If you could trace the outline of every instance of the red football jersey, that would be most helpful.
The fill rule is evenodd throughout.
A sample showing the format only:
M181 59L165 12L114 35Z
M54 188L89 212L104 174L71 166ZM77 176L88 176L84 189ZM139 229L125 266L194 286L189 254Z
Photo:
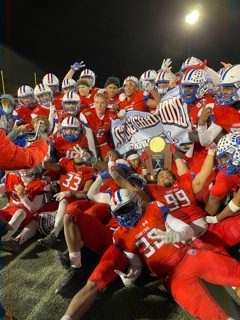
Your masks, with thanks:
M80 191L84 189L85 184L88 180L92 180L95 173L95 171L90 167L85 165L81 167L77 168L76 168L72 159L65 158L61 158L63 159L60 159L59 164L61 168L61 172L60 183L61 191Z
M115 110L107 109L104 115L101 119L97 116L95 108L94 107L90 109L82 112L82 118L80 114L80 119L85 126L90 128L92 129L96 145L97 146L98 146L105 143L111 143L110 131L111 127L111 120L117 118L117 114Z
M51 138L54 143L55 150L59 159L64 157L71 158L72 158L73 154L73 147L78 144L79 146L83 147L88 148L88 143L85 135L82 134L76 141L69 141L65 140L61 134L59 133L55 135L54 134Z
M176 244L166 244L159 240L152 240L151 237L156 235L157 228L163 231L167 230L165 229L166 214L163 212L159 203L156 201L148 205L145 212L134 227L127 228L122 226L116 230L113 236L115 242L117 246L125 251L134 253L140 256L146 263L152 272L160 276L173 270L184 255L187 249L187 246L180 244L180 246Z
M230 132L232 127L233 128L235 124L240 124L240 111L231 106L221 106L217 105L215 101L213 96L207 95L206 95L193 104L189 105L189 113L191 121L195 126L197 126L201 111L204 105L208 104L212 107L213 113L213 122L223 128L226 132Z
M31 114L32 119L33 118L37 116L44 116L48 118L49 117L50 109L49 107L45 107L45 106L39 104L36 108L35 107Z
M5 184L7 192L9 192L10 196L10 201L7 207L17 206L24 207L21 203L21 201L17 195L14 189L14 186L19 185L19 184L23 186L30 201L33 201L34 197L43 193L47 191L49 191L50 187L49 183L39 178L35 178L33 179L25 185L24 184L20 176L14 173L11 173L11 172L6 175L5 180Z
M215 106L215 101L213 96L209 95L205 95L205 96L195 102L195 103L188 105L189 114L192 124L196 126L198 125L198 121L201 113L202 108L207 104L214 104L211 106Z
M57 110L61 110L62 108L62 99L64 94L62 93L64 92L60 92L60 91L58 92L54 95L52 103L56 108Z
M25 124L31 124L32 117L31 116L33 109L31 109L23 105L19 105L15 110L19 117L24 120Z
M92 95L90 94L87 96L85 96L79 95L81 100L80 106L80 110L82 111L84 110L88 110L91 106L92 108L94 100Z
M146 103L149 98L149 95L144 95L144 91L138 91L129 99L127 99L127 96L124 101L120 101L118 104L119 110L124 109L127 111L135 110L140 111L148 112L148 107L147 109Z
M196 201L195 196L193 192L192 185L192 176L190 172L179 177L173 186L168 188L160 186L156 184L149 184L145 186L146 191L150 194L153 199L161 202L168 207L172 215L177 218L189 224L193 221L206 216L205 212L199 207Z

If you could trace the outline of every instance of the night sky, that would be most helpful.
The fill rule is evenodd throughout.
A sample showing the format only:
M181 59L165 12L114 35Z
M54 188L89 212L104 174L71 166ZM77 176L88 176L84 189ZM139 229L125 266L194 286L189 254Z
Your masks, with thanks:
M138 77L146 70L151 68L156 69L160 68L162 59L169 57L173 60L173 71L177 72L182 63L188 56L188 46L189 36L191 31L191 54L201 59L207 58L209 65L217 70L221 67L219 61L227 61L238 64L240 55L239 33L240 27L240 0L216 0L200 1L178 0L124 0L120 1L98 0L72 0L64 1L64 7L59 0L1 0L1 6L1 69L4 73L7 90L11 92L23 84L33 85L33 72L37 73L38 83L46 72L55 73L61 80L73 62L84 60L88 68L92 69L97 75L97 86L102 87L107 77L113 75L120 77L122 82L127 75L134 75ZM189 32L189 26L184 23L184 16L196 7L200 9L200 19L197 25L192 26ZM78 78L78 72L74 79Z

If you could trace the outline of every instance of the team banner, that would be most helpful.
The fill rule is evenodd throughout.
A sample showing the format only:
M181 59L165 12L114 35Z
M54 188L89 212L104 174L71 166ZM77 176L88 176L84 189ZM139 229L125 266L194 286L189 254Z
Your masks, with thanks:
M160 136L164 138L167 143L174 143L180 146L189 142L189 140L187 132L190 131L191 127L186 104L182 103L180 96L176 90L172 90L174 95L169 95L161 101L155 113L151 113L135 111L131 111L127 112L125 117L122 120L118 119L112 121L111 127L111 131L116 151L117 149L122 155L131 149L135 149L140 151L146 147L150 139L155 136Z

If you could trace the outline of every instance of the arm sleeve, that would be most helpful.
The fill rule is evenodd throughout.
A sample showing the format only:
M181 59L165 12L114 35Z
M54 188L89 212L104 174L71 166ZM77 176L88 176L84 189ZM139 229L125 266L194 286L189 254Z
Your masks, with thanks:
M28 197L26 196L25 195L22 199L21 197L21 203L32 213L36 212L39 208L40 209L43 203L43 199L44 195L38 195L34 197L33 201L30 201Z
M142 268L142 263L139 257L135 254L131 252L124 251L124 253L127 257L129 261L130 266L136 266Z
M88 146L89 150L93 152L97 159L97 154L96 150L95 143L93 135L92 129L88 127L88 123L86 118L84 114L82 113L80 113L80 120L84 128L86 137L87 138Z
M191 239L194 235L194 233L193 229L189 225L178 219L174 217L170 214L168 214L167 217L166 222L169 227L174 231L179 233L180 237L180 241L183 241Z
M100 175L99 175L95 181L90 187L88 191L87 196L89 199L97 202L110 204L110 195L107 193L99 192L100 187L102 183L102 179Z
M48 149L48 145L43 139L39 139L33 142L29 147L25 148L20 147L11 142L2 129L0 131L0 148L2 156L0 158L0 170L11 170L26 169L34 167L41 163L47 153Z
M210 126L210 127L207 128L207 124L206 124L203 126L198 126L197 130L198 132L200 144L203 146L206 146L212 143L217 136L219 135L222 130L222 127L219 126L214 123L213 122Z

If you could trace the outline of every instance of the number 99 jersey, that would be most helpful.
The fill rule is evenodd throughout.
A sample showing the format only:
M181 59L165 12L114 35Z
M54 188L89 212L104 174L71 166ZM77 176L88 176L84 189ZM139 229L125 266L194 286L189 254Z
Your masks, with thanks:
M190 172L188 172L179 177L171 187L163 187L159 185L155 184L149 184L145 186L145 189L153 199L161 202L168 207L172 215L188 224L198 219L206 216L205 212L200 208L195 198L192 186L192 176Z

